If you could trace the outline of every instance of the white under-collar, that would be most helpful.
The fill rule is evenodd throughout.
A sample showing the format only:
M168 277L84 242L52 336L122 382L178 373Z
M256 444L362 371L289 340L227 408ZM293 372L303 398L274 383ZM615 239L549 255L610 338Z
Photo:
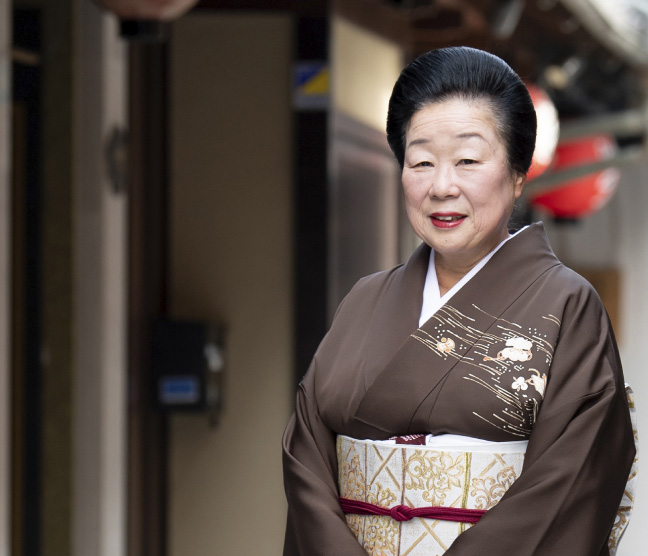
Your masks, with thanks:
M434 250L431 250L426 278L423 293L423 300L419 323L419 327L436 313L436 311L440 308L474 276L507 241L528 227L526 226L515 233L510 235L501 242L490 252L484 257L458 282L447 292L441 297L435 265L435 259Z

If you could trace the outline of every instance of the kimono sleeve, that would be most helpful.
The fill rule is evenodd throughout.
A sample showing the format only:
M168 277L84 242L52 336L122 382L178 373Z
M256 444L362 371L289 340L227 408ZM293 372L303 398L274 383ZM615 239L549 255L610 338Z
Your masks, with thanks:
M366 553L347 524L345 516L339 504L338 469L336 446L337 433L344 433L343 410L340 406L342 398L350 393L349 382L344 382L341 377L363 381L363 375L351 361L351 353L363 360L363 345L367 319L371 318L376 302L376 296L384 282L382 275L377 278L367 277L358 281L339 306L330 329L320 345L306 374L297 391L295 410L284 432L283 445L284 486L288 504L288 512L284 556L366 556ZM333 373L337 360L344 360L342 375ZM337 425L331 423L331 412L340 419ZM328 410L328 418L323 418L325 406Z
M367 556L349 528L338 501L336 442L336 435L321 421L316 402L312 396L310 387L315 370L312 366L298 391L295 411L285 430L283 441L284 484L288 505L288 513L284 556Z
M617 347L607 316L597 295L586 286L579 294L570 296L564 310L559 337L550 369L545 397L531 436L522 473L498 504L487 512L480 522L459 536L445 556L608 556L608 540L635 455L634 439Z

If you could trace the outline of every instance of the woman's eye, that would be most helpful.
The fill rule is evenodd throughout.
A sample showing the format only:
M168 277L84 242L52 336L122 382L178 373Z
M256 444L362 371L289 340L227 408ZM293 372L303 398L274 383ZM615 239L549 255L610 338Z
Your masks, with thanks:
M461 159L459 163L463 165L471 165L476 163L478 161L476 161L472 159Z
M428 167L432 166L432 163L428 161L423 161L416 164L414 165L417 167Z

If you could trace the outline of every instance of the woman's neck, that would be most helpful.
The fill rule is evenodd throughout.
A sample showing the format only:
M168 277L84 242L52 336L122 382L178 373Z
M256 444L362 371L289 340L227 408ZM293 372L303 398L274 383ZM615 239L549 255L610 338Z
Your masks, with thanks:
M487 255L498 245L494 245L492 249L473 258L445 256L435 252L435 266L439 288L441 297L450 290Z
M453 287L473 268L478 261L466 268L445 267L440 261L435 260L435 266L440 293L441 296L445 295Z

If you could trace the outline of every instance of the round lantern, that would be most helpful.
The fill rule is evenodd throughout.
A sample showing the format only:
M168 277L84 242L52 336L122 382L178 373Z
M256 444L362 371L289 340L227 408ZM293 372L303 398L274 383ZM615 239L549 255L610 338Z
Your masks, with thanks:
M558 219L571 220L582 218L602 208L612 196L617 187L620 180L621 172L616 168L608 168L561 184L555 188L531 196L530 200L532 204L545 210ZM600 135L590 136L559 144L556 150L554 163L552 169L555 172L576 166L580 166L609 159L613 156L616 147L613 138L607 135Z
M531 180L541 175L552 163L559 136L559 118L558 113L553 103L547 93L543 90L535 85L527 84L527 88L530 94L537 116L537 127L536 144L531 166L527 176L527 180Z
M178 17L187 11L196 4L198 0L95 0L100 4L115 14L121 19L128 20L143 20L166 21L171 20Z

